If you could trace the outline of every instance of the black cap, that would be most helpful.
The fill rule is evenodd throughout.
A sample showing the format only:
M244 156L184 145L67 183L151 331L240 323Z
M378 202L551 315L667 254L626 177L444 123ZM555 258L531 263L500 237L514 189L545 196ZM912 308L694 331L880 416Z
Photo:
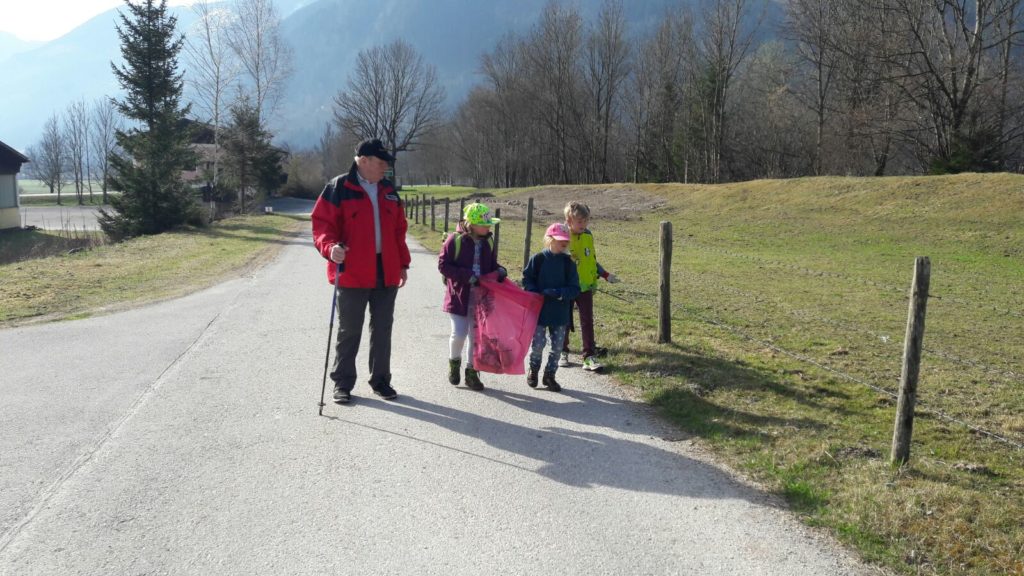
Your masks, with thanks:
M373 156L388 162L393 162L394 158L379 139L367 139L359 143L356 148L356 156Z

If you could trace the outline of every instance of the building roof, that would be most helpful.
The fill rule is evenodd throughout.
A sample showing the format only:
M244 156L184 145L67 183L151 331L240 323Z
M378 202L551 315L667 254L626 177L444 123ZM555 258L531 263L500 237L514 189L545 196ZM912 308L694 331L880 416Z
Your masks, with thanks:
M29 158L28 158L13 148L1 141L0 142L0 163L9 164L30 162Z

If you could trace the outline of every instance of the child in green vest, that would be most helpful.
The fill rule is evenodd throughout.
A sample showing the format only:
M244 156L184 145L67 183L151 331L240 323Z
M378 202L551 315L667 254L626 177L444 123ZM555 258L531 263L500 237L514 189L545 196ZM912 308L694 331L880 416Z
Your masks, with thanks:
M593 296L598 278L603 278L610 283L618 283L618 278L606 270L598 263L592 234L587 227L590 219L590 209L585 203L571 201L565 207L564 212L566 225L570 233L569 252L572 259L576 264L579 278L580 293L574 301L575 308L579 311L582 346L582 365L585 370L598 371L603 368L596 357L604 354L606 350L595 346L593 322ZM562 355L559 361L559 366L568 366L569 330L573 330L572 315L570 309L569 328L566 332Z

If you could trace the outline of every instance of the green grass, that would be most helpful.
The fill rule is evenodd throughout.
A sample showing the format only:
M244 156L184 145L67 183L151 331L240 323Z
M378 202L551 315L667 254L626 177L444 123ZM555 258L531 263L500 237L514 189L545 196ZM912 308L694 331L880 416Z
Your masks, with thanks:
M530 251L540 250L543 227L558 219L567 199L587 201L595 213L591 223L601 264L624 279L621 285L600 284L595 300L597 340L613 350L606 364L619 381L636 389L669 420L698 437L730 464L785 497L807 523L826 527L868 559L910 574L1024 574L1024 452L935 415L939 411L1024 445L1024 176L967 174L945 177L812 178L719 185L612 185L495 190L488 204L501 209L500 258L515 278L523 257L525 199L532 196L537 207ZM910 283L915 256L931 257L932 277L911 462L898 470L888 464L895 407L891 398L867 385L894 392L899 380ZM657 345L656 296L658 289L659 221L673 222L673 345ZM438 247L438 234L421 225L412 228L428 247Z
M412 195L425 195L429 198L431 196L441 199L446 198L457 198L462 196L466 196L477 190L476 188L459 186L442 186L403 186L401 192L402 196L406 198Z
M293 232L308 225L308 218L280 215L259 215L229 219L201 229L188 229L152 236L141 237L117 244L105 245L81 252L0 264L0 328L33 321L82 318L94 313L182 295L239 275L243 271L264 261L289 241ZM15 251L15 241L21 246L40 239L36 236L15 239L7 234L0 235L0 254Z
M0 265L7 264L23 260L54 256L75 249L90 248L106 243L103 233L77 230L37 230L13 229L0 231Z

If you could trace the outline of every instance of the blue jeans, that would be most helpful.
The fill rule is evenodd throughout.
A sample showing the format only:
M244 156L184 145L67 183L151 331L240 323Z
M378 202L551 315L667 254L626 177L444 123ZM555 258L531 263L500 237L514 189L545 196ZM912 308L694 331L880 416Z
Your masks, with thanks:
M544 326L538 325L534 333L532 341L532 349L529 358L529 366L531 370L539 371L545 345L546 336L546 332L550 334L551 346L544 372L546 374L554 374L557 370L559 357L563 348L567 327L566 325L554 326Z

